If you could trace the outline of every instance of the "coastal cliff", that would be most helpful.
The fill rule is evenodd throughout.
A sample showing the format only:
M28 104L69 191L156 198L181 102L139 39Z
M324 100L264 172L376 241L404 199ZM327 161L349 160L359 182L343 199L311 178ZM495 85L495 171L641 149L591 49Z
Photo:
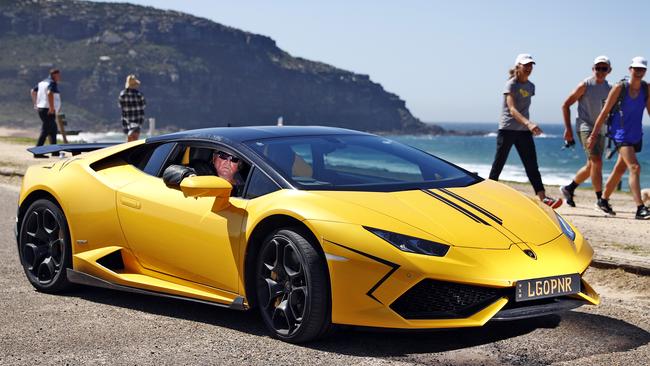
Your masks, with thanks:
M368 75L357 74L322 63L292 56L278 47L273 39L222 25L209 20L178 12L120 3L101 3L66 0L39 1L25 0L0 0L0 81L3 87L0 93L0 124L18 124L26 127L40 125L29 100L28 89L46 76L50 66L62 69L61 93L65 112L74 128L119 128L119 110L116 100L127 74L135 73L142 82L142 90L147 98L147 116L156 118L158 126L183 129L218 126L264 125L273 124L280 115L288 125L329 125L378 132L443 134L444 130L438 126L423 123L411 114L402 99L371 80Z

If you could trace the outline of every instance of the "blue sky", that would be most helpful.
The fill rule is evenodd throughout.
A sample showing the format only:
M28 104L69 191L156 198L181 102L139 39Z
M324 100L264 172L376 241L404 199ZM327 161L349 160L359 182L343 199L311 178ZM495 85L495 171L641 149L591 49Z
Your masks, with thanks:
M649 27L648 22L650 2L638 1L548 1L536 3L525 1L390 1L368 0L346 1L251 0L245 1L197 0L138 0L131 3L181 11L207 18L219 23L273 38L278 46L292 55L327 63L346 70L369 75L371 79L402 98L415 116L426 122L497 122L502 101L502 91L508 71L518 53L531 53L538 63L530 79L536 84L536 93L531 108L531 120L540 123L561 123L561 104L578 82L591 74L591 63L596 55L605 54L612 58L613 70L608 80L615 81L626 75L631 58L638 55L650 57Z

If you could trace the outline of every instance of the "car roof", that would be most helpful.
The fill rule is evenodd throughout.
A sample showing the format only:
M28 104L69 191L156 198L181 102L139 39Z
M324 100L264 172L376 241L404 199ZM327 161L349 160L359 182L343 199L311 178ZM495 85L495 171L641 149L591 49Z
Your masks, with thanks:
M147 143L179 140L196 139L206 139L218 141L228 140L234 142L241 142L260 139L284 137L334 135L369 135L366 133L353 130L333 127L315 126L249 126L247 127L221 127L190 130L151 137L145 140Z

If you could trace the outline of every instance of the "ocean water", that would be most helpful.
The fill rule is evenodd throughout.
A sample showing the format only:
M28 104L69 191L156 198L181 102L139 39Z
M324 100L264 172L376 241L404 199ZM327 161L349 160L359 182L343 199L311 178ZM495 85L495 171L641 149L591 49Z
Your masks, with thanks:
M497 123L437 123L446 129L451 129L461 131L483 131L487 133L476 136L445 136L411 135L387 136L387 137L431 153L486 178L488 177L496 148ZM564 185L569 183L579 168L585 164L585 155L579 142L572 148L562 150L564 126L560 124L547 124L539 126L545 131L541 136L536 137L535 141L540 171L544 183L551 185ZM499 179L520 182L528 182L523 166L514 146ZM650 127L646 126L644 130L644 150L637 156L641 166L641 187L650 187ZM68 136L69 142L125 141L125 135L120 132L96 133L82 133L77 136ZM603 177L605 181L615 162L617 155L611 160L604 160ZM623 177L623 190L628 191L627 174ZM142 134L140 138L147 138L146 134ZM583 186L590 186L588 180Z
M458 165L483 177L488 178L496 149L496 143L497 123L437 123L446 129L452 129L460 131L476 130L488 132L478 136L428 136L424 135L416 136L389 136L390 138L426 151ZM578 141L573 148L563 149L564 141L563 137L564 129L563 124L546 124L540 126L544 132L541 136L535 137L535 142L540 170L543 182L550 185L564 185L569 183L579 168L584 165L586 159L583 149ZM501 180L528 182L523 166L514 146L500 177ZM636 156L641 164L641 187L650 187L650 127L644 126L644 134L643 151ZM604 182L612 169L618 154L610 160L604 158L603 171ZM623 190L628 190L627 173L623 179ZM583 186L590 186L589 181Z

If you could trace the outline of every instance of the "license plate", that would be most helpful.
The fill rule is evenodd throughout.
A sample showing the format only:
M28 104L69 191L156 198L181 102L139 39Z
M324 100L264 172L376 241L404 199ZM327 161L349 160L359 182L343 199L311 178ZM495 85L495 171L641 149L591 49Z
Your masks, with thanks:
M568 275L564 275L518 281L516 284L516 301L526 301L559 296L573 294L575 294L581 291L581 279L579 274L572 274Z

